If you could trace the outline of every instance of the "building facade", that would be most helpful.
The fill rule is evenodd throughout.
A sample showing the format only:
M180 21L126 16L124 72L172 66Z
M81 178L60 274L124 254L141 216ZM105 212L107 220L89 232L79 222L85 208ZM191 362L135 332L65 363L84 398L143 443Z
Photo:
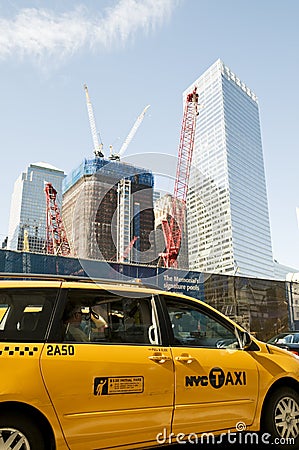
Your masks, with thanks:
M62 213L67 232L75 255L81 258L110 261L144 263L152 264L155 257L155 247L150 238L154 228L153 197L153 176L150 171L115 160L112 161L97 157L93 159L86 159L64 180Z
M15 183L11 203L7 248L10 250L24 250L32 252L45 253L46 223L46 198L44 190L45 181L51 183L57 192L57 203L60 208L62 201L62 182L65 176L63 171L49 164L42 162L37 162L29 165L26 171L19 176Z
M274 274L272 248L265 177L258 102L256 95L220 60L218 60L184 92L184 98L196 85L201 107L199 111L187 202L188 218L188 241L190 269L208 272L243 275L264 278L273 278Z

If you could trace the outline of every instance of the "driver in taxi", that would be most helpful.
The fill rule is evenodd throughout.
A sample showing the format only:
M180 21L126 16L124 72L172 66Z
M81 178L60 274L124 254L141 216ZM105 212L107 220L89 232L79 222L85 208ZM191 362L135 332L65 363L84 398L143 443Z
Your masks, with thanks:
M69 310L65 312L65 318L64 323L66 327L65 334L65 340L70 341L83 342L87 342L89 341L88 337L81 327L81 323L83 314L80 305L75 305Z

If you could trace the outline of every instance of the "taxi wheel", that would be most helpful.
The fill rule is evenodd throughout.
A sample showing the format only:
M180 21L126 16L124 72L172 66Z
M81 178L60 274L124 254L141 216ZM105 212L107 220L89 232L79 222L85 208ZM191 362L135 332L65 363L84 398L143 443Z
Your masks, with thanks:
M43 437L40 431L29 418L19 415L19 413L0 413L0 449L21 450L44 450L46 449Z
M277 449L291 449L299 448L299 394L292 388L285 387L279 389L273 393L268 402L266 407L264 421L264 431L268 432L271 436L271 441L275 443Z

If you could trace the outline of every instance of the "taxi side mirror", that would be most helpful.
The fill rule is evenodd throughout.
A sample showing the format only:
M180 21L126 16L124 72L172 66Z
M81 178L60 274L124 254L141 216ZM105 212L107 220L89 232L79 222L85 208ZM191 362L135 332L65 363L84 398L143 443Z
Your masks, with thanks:
M241 341L243 350L244 350L248 349L251 345L252 341L251 337L249 333L245 331L246 332L241 332L241 337L242 335Z
M235 330L237 331L238 339L240 344L240 348L243 350L247 350L251 345L252 344L252 340L250 335L247 331Z

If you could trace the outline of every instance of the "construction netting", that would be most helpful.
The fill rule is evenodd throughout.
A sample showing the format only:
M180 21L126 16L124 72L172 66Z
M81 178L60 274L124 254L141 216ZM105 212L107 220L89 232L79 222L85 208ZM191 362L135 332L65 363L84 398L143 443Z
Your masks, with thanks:
M84 176L99 174L104 177L118 181L124 178L130 179L132 181L152 188L154 184L154 179L152 173L147 169L133 166L133 165L114 160L107 160L103 158L94 158L92 159L84 159L79 166L72 171L63 181L63 193L65 192Z

